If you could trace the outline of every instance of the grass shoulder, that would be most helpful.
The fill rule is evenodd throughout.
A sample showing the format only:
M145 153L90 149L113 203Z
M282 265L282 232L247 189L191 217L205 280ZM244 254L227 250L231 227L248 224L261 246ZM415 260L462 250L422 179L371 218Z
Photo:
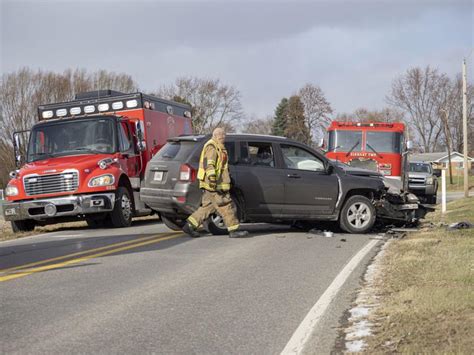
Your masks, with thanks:
M474 197L455 201L448 204L448 212L443 216L439 210L429 215L426 225L431 225L398 241L390 243L382 262L379 275L375 281L380 303L373 315L374 326L373 335L367 339L368 347L364 350L369 353L376 352L427 353L470 353L474 347L474 275L473 271L474 245L474 229L447 231L446 224L462 221L474 222Z

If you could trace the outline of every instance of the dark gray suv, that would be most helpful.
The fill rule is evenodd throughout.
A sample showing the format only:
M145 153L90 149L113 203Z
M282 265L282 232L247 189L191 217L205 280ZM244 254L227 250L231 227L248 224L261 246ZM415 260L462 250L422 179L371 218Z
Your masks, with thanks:
M412 221L419 217L419 206L417 198L410 194L389 194L382 177L379 173L367 170L353 168L327 159L322 153L300 143L282 137L258 135L228 134L226 139L232 182L231 194L238 208L238 215L241 222L249 222L292 223L298 221L338 221L343 230L350 233L365 233L372 228L377 218ZM201 195L196 178L200 153L209 136L196 135L172 138L147 165L145 183L140 192L142 201L160 214L164 223L169 227L176 230L182 227L186 218L199 207ZM214 234L223 234L227 233L220 216L215 215L204 224L207 230Z

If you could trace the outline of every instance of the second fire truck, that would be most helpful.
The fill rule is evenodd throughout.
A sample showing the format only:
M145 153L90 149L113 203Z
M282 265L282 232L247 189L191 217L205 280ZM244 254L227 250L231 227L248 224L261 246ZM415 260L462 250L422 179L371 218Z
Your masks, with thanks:
M366 123L358 122L347 122L333 121L328 129L328 135L327 156L331 159L345 163L352 166L380 172L386 177L401 180L402 178L404 159L404 153L406 149L406 144L404 136L405 126L403 123L392 123L370 122Z

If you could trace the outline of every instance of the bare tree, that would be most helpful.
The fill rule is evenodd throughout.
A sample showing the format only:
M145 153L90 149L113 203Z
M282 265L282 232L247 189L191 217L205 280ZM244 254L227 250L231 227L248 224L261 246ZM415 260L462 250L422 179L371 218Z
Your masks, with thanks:
M439 73L438 70L428 66L424 69L418 68L412 68L392 82L391 92L387 97L387 102L406 113L409 127L413 129L416 134L415 138L419 139L419 146L426 152L436 151L439 146L439 139L443 129L442 121L439 116L443 93L446 88L446 82L449 81L448 77L444 74Z
M337 114L335 119L336 121L355 122L405 122L404 114L402 111L395 108L391 108L387 107L380 110L370 110L366 108L362 107L357 109L352 113L341 113Z
M37 120L37 105L72 100L76 93L92 90L103 89L110 89L127 92L137 90L137 85L129 75L101 70L97 72L88 73L84 70L67 70L62 73L47 72L39 70L35 71L28 68L23 68L18 71L4 74L0 80L0 159L2 163L0 172L1 180L6 179L8 171L13 165L13 132L30 129ZM23 144L22 148L23 154L27 144Z
M462 79L461 75L457 75L455 79L450 81L450 85L444 97L442 108L447 115L448 126L449 126L450 139L453 149L459 152L463 151L462 104ZM468 134L468 142L471 142L471 147L468 147L468 152L471 152L474 148L472 144L474 137L474 86L468 83L467 88L467 112Z
M329 115L333 113L332 107L325 97L324 93L319 86L307 83L298 91L298 95L304 106L304 112L306 123L311 135L312 140L316 134L316 138L322 137L324 134L327 127L331 121Z
M189 103L192 108L193 124L195 133L208 133L215 127L232 122L240 118L242 114L242 108L240 98L240 93L235 87L220 83L220 79L205 79L194 77L182 77L175 80L175 83L170 85L161 87L156 94L161 97L177 100L183 102Z
M246 125L243 129L243 133L258 134L265 134L267 135L272 134L272 131L274 120L271 116L266 118L261 119L255 117L251 117Z

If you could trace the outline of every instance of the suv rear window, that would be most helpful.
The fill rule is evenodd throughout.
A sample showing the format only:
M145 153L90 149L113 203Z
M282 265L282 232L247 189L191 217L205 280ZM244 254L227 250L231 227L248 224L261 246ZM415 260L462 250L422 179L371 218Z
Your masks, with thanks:
M179 141L177 142L169 142L162 147L157 154L153 157L152 161L159 160L168 160L183 161L187 160L189 156L193 150L196 146L197 142L185 141Z

